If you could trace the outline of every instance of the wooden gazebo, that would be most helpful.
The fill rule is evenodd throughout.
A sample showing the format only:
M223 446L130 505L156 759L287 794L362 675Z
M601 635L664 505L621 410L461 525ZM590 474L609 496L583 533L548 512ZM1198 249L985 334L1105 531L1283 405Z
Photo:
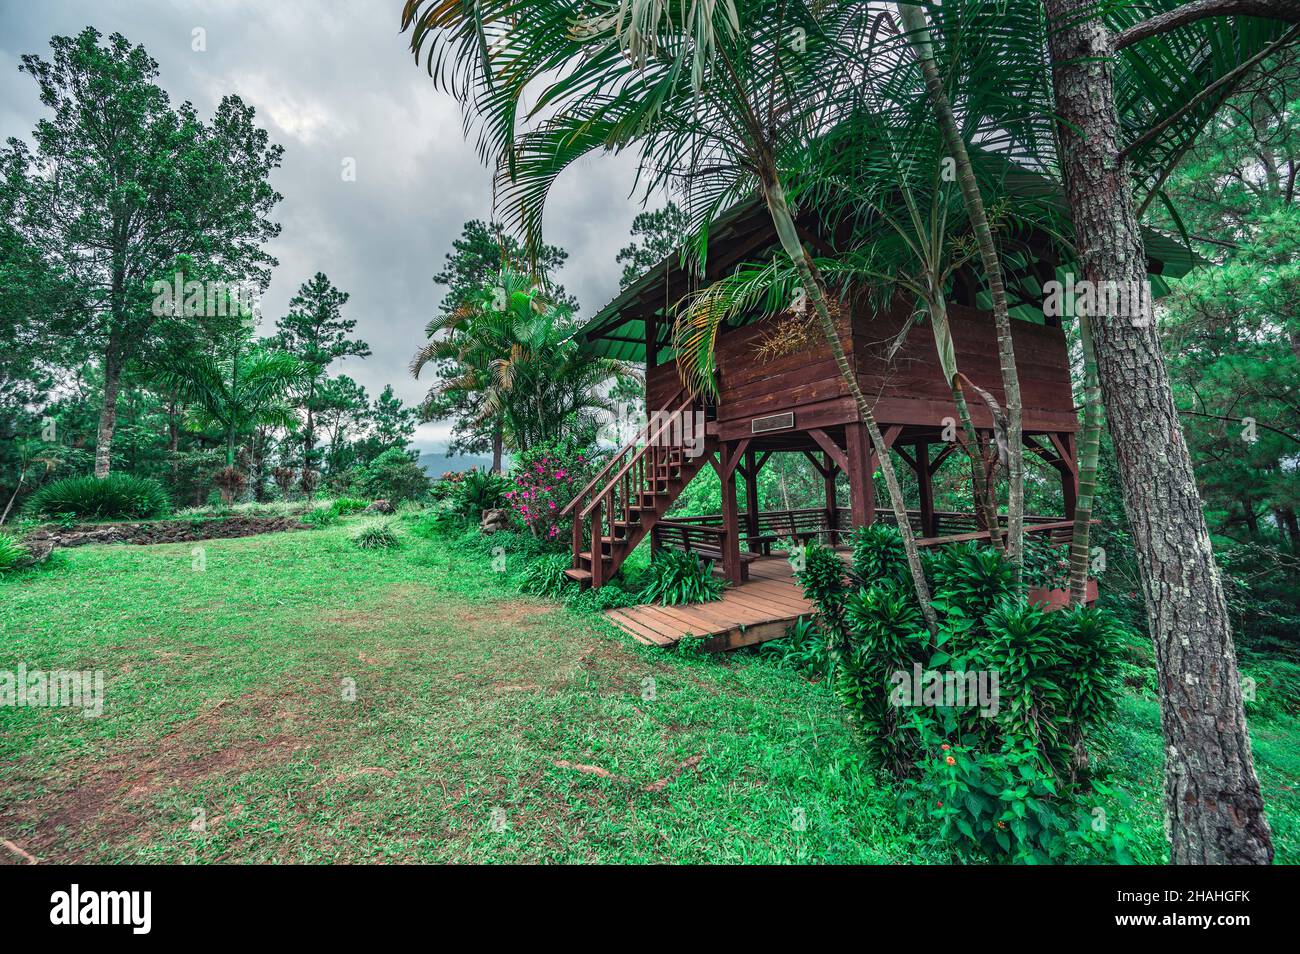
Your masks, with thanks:
M711 227L707 274L692 276L673 255L641 277L576 333L585 349L644 365L649 424L618 452L568 508L573 520L573 563L569 576L584 585L602 585L647 535L653 545L692 549L719 560L723 574L738 586L779 539L821 537L835 543L854 527L893 517L892 510L878 510L871 476L878 464L864 425L824 341L811 336L806 348L765 361L758 347L788 315L749 318L723 330L717 340L717 396L706 403L686 393L671 346L671 311L683 294L713 282L741 263L768 257L777 240L765 209L756 200L732 208ZM942 374L929 328L913 324L911 304L900 300L887 308L874 308L864 293L841 303L840 338L892 454L915 474L920 507L909 516L923 546L986 534L972 503L969 513L936 512L931 484L936 471L954 454L968 467L951 393ZM1028 266L1007 278L1014 309L1013 336L1021 385L1025 447L1057 470L1061 487L1060 513L1029 517L1027 531L1068 545L1078 477L1075 449L1077 426L1066 337L1058 319L1043 314L1043 284L1058 274L1059 263L1050 240L1027 235L1021 243ZM1005 405L992 314L978 306L974 276L958 274L950 307L951 328L961 372ZM759 510L757 477L766 460L775 452L805 453L826 482L825 506L816 509L764 513ZM715 467L722 485L723 513L675 520L667 515L678 495L703 466ZM969 404L985 458L991 467L993 417L980 401ZM826 251L814 222L800 222L809 246ZM849 507L836 506L836 475L847 475ZM1154 235L1148 247L1165 247L1180 264L1178 245ZM737 482L743 483L744 510L737 502ZM1152 261L1154 275L1165 269L1166 261Z

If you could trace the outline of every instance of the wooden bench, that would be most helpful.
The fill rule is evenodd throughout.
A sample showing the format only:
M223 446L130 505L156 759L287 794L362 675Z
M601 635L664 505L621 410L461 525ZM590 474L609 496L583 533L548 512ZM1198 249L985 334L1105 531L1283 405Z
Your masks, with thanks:
M758 515L758 533L742 532L751 551L756 548L765 555L770 554L772 544L786 540L793 540L797 543L803 544L814 538L828 537L833 541L839 530L828 525L827 512L823 509L796 510L763 512ZM742 528L748 526L746 514L740 517Z
M660 519L652 530L653 544L696 554L719 563L723 560L723 544L726 534L722 527L700 522L698 517L680 521ZM741 562L740 570L742 580L748 579L748 564L760 558L761 554L741 550L739 555Z

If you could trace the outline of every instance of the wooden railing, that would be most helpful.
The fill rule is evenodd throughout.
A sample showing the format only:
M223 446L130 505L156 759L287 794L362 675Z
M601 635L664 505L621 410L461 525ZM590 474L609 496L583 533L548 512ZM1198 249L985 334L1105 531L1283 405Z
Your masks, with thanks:
M591 584L597 588L605 581L605 540L609 543L610 557L619 542L628 540L643 511L651 509L657 491L668 482L672 465L683 466L686 447L676 438L685 434L685 415L695 412L697 400L679 389L673 407L655 412L636 437L617 452L560 514L572 518L572 551L574 568L580 565L582 552L590 553ZM651 505L646 504L644 494L651 494ZM676 435L671 431L674 426L681 429ZM703 431L695 436L703 442ZM583 550L589 538L589 549Z
M587 500L592 491L605 483L608 475L620 461L645 443L655 425L654 419L650 417L634 438L617 451L597 473L571 500L559 513L560 520L566 519ZM685 393L685 387L680 387L670 403L679 402Z
M827 527L826 509L814 508L759 512L757 536L750 533L747 513L741 512L738 517L742 540L761 542L767 536L768 542L794 537L847 535L851 527L851 513L849 508L836 508L836 527ZM924 547L976 540L987 540L990 536L987 530L978 530L978 518L973 514L939 511L934 514L936 524L951 532L930 537L920 537L921 511L909 510L909 522L918 536L918 545ZM1044 539L1051 544L1068 546L1073 537L1073 521L1047 515L1026 515L1026 533ZM723 521L720 513L688 516L671 516L666 520L676 525L720 527ZM877 519L890 524L896 523L892 511L877 511Z

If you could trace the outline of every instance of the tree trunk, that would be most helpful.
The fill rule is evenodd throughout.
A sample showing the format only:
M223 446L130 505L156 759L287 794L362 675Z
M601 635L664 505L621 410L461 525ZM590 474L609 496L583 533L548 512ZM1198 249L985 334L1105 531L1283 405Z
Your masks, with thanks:
M859 414L875 448L897 522L918 602L930 632L934 635L938 628L937 619L930 603L930 594L913 532L909 523L905 500L883 436L858 383L855 371L849 363L827 304L822 283L808 254L799 238L781 186L772 167L764 170L762 183L766 202L783 249L793 262L816 313L841 376L858 409ZM868 472L862 479L871 481L872 475Z
M1289 506L1281 508L1279 512L1281 524L1285 529L1293 549L1300 550L1300 524L1295 509Z
M958 181L979 249L992 300L1007 415L1008 510L1006 550L1009 559L1019 568L1023 561L1024 491L1022 404L1002 270L981 194L966 147L931 50L928 21L922 9L910 4L899 4L900 17L906 32L914 35L912 45L923 72L926 87L947 146L954 160ZM990 525L990 534L997 536L997 521Z
M1070 602L1076 605L1085 604L1087 597L1087 583L1091 561L1090 542L1090 529L1096 489L1101 427L1101 394L1089 315L1081 314L1076 316L1082 346L1084 365L1084 420L1078 448L1079 485L1073 521L1072 538L1069 557L1070 565Z
M985 478L984 462L979 452L978 435L971 419L969 409L961 383L942 288L935 288L931 280L931 294L926 302L941 367L949 382L958 416L966 441L965 449L971 462L974 504L982 513L992 541L997 545L1000 535L995 501Z
M503 435L501 423L497 422L493 427L492 438L492 473L498 474L502 473L503 442Z
M1156 656L1166 758L1164 787L1172 863L1270 863L1273 851L1247 730L1239 675L1223 591L1154 323L1149 294L1138 294L1136 315L1095 314L1092 328L1100 386L1124 492ZM1089 0L1046 0L1062 165L1083 278L1091 282L1120 281L1122 290L1146 288L1145 255L1132 198L1130 170L1121 157L1112 75L1112 38Z
M123 365L118 342L111 337L105 353L103 399L97 433L94 472L95 477L102 479L108 476L111 468L111 454L117 414L117 402Z

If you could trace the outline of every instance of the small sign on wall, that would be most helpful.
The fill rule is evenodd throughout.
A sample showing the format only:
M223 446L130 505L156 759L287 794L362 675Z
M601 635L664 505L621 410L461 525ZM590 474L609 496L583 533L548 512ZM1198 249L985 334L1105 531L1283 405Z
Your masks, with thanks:
M757 434L794 428L794 415L792 411L784 413L753 419L751 423L751 433Z

